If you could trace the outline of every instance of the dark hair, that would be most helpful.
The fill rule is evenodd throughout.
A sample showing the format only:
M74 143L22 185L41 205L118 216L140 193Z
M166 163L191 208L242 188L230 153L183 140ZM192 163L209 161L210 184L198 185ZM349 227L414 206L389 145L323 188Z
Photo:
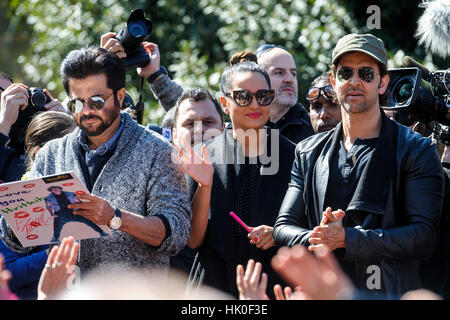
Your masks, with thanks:
M257 57L255 53L248 51L242 51L235 53L231 58L229 63L229 67L230 66L247 61L251 61L257 63L258 63Z
M62 77L65 90L69 95L69 87L68 82L70 78L83 79L91 75L105 74L107 78L107 87L111 89L115 92L125 87L125 69L120 58L117 55L99 47L90 47L71 51L63 61L60 70Z
M179 113L179 107L182 102L187 99L191 102L196 102L203 101L209 99L212 101L217 111L220 116L221 122L223 125L223 118L222 111L220 105L217 100L211 94L207 89L201 88L195 88L184 91L177 101L175 108L173 119L172 128L176 125Z
M173 129L174 123L174 117L176 109L177 109L176 106L175 106L168 110L164 117L162 121L162 127Z
M331 85L331 81L330 78L331 74L331 70L324 72L316 78L311 82L310 88L315 86L320 82L325 82ZM339 103L337 100L336 96L332 99L331 103L338 105Z
M322 73L322 74L313 80L310 86L311 87L317 86L316 85L316 84L323 81L331 84L330 79L331 71L329 71Z
M387 88L385 92L385 93L381 95L379 95L379 105L382 106L386 106L389 104L390 100L390 92ZM380 74L380 84L381 82L381 78L386 75L388 74L387 66L384 64L376 60ZM331 69L333 77L334 79L337 71L337 67L340 61L340 59L335 62L336 63L331 65Z
M62 137L75 129L77 125L73 118L69 115L62 112L53 111L39 112L33 117L26 131L25 139L26 157L26 162L27 170L30 170L35 158L35 154L34 149L37 147L43 147L48 141Z
M11 76L4 72L0 71L0 78L7 79L11 82L13 83L14 82Z
M222 74L220 86L221 92L225 95L231 88L231 84L235 74L246 72L252 72L259 73L264 76L269 87L271 90L271 85L270 78L267 72L259 65L254 62L250 61L247 61L240 63L227 67Z

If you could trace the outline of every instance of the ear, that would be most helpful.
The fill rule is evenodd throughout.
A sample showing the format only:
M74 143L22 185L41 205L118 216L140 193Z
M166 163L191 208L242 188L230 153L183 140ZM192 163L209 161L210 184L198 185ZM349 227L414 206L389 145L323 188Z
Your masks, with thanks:
M381 78L380 83L378 90L380 95L384 94L385 93L389 83L390 79L389 74L386 74Z
M117 91L117 98L119 102L119 106L122 107L123 99L124 101L126 91L125 88L123 88Z
M335 80L333 74L333 72L330 72L330 82L333 88L334 91L335 85Z
M220 102L224 113L229 115L229 111L227 106L227 102L228 102L225 96L221 96L220 98Z

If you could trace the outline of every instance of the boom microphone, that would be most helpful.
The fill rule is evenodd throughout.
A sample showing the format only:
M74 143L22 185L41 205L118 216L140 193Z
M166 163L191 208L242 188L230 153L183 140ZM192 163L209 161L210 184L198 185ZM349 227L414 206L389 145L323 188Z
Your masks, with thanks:
M441 56L441 57L445 58L450 55L450 0L436 0L432 1L425 1L418 6L426 8L419 20L415 36L419 39L419 45L425 45L426 49L431 50L431 52Z
M408 56L404 56L402 60L402 63L404 67L415 67L421 69L422 73L422 78L427 81L430 82L432 78L432 73L425 67L412 58Z

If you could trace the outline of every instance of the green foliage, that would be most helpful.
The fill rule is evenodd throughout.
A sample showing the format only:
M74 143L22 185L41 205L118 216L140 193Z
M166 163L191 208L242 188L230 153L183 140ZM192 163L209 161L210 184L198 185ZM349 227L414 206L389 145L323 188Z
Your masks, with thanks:
M350 32L368 31L365 26L368 15L365 10L369 4L365 2L322 0L159 0L132 0L128 1L108 0L85 0L80 2L72 0L9 0L6 39L15 40L7 43L9 56L0 57L0 64L16 63L21 70L13 69L15 74L23 75L26 83L44 86L62 100L65 96L59 73L59 66L69 51L84 46L99 45L101 35L111 31L117 32L124 27L129 14L133 8L142 8L153 23L153 31L149 40L158 44L162 55L161 64L167 67L170 75L184 87L205 87L216 93L219 86L220 76L230 57L235 51L250 50L255 51L258 46L265 43L275 43L285 46L294 55L298 69L300 102L304 102L304 95L312 79L328 69L332 49L339 38ZM411 39L403 39L396 31L397 27L390 17L403 13L399 8L413 7L410 1L382 2L382 30L377 31L386 42L392 56L401 48L408 48L404 43L412 43ZM146 85L144 90L145 110L144 122L160 123L164 114ZM139 78L135 72L128 72L127 77L127 89L136 102L138 97ZM414 22L408 21L407 31L414 34ZM15 61L11 61L10 56L14 56ZM418 15L416 8L414 18Z

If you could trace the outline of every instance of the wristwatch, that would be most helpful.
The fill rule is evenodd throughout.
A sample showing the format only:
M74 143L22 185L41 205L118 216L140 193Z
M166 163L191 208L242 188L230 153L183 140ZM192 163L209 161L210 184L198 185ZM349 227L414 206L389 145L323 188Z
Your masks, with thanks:
M110 220L109 225L110 228L115 230L120 228L121 224L121 215L122 215L121 211L117 208L115 209L115 213L112 219Z
M155 72L150 75L147 79L147 80L149 83L153 83L154 79L155 81L160 75L165 74L167 75L168 73L165 67L164 66L160 66L160 68Z

